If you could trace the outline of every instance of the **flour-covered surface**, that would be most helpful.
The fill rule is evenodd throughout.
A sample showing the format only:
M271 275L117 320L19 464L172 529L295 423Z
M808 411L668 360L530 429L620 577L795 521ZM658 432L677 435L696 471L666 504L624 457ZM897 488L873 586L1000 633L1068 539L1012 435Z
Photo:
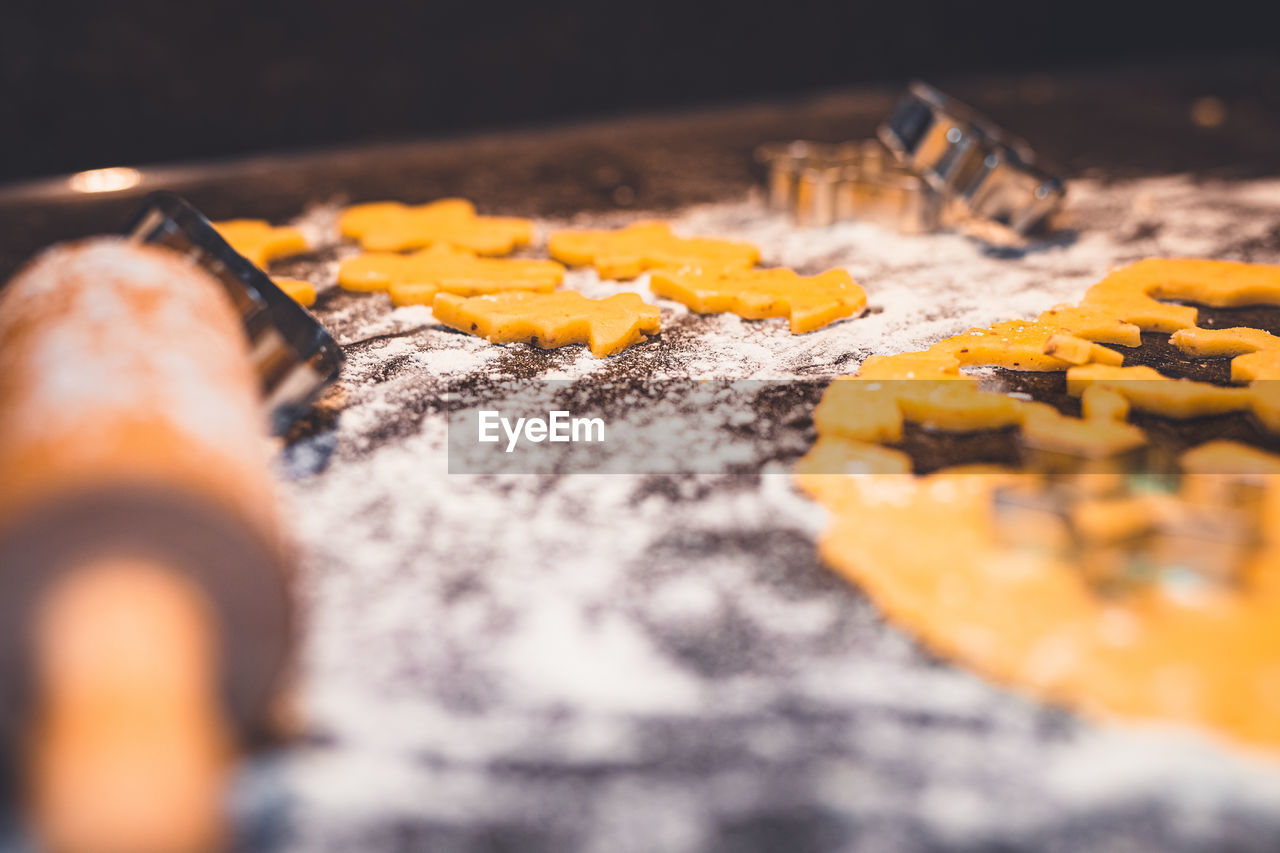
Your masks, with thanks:
M782 321L746 322L732 316L699 317L663 300L663 334L608 360L592 359L581 346L546 352L521 345L498 346L439 327L425 307L391 310L385 297L332 290L337 258L351 250L330 246L277 271L310 276L323 290L316 311L344 345L349 360L340 386L280 452L279 471L304 556L299 584L306 624L299 698L307 723L300 744L248 766L234 795L246 849L599 851L1024 849L1031 850L1280 850L1280 758L1249 754L1196 732L1084 721L998 688L926 654L816 560L814 545L824 513L794 491L787 473L797 436L805 440L813 394L770 407L744 398L743 409L786 426L758 443L757 473L738 476L448 475L446 408L483 401L510 383L545 378L577 380L588 391L601 378L823 379L853 371L866 355L914 350L974 325L1035 314L1057 302L1076 299L1110 267L1153 255L1188 255L1280 263L1280 182L1210 183L1172 177L1071 185L1070 228L1020 251L992 250L959 235L904 237L864 223L801 231L750 198L686 209L670 217L679 232L755 241L766 263L810 273L844 266L869 293L869 313L805 336L791 336ZM594 297L632 289L651 300L644 278L621 285L573 270L565 283ZM318 238L331 241L334 208L321 205L299 220ZM575 225L621 224L631 215L582 217Z

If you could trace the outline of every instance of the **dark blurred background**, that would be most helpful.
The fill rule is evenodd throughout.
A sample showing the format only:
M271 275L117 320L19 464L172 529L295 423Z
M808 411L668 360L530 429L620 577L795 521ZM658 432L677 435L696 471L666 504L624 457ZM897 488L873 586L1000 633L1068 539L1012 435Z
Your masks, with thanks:
M893 84L918 76L1048 71L1267 59L1280 50L1280 4L1185 4L1133 4L1092 0L1050 3L1033 0L852 2L702 3L673 0L392 3L375 0L181 2L63 2L0 1L0 181L111 165L161 162L544 123L582 117L760 99L866 82Z

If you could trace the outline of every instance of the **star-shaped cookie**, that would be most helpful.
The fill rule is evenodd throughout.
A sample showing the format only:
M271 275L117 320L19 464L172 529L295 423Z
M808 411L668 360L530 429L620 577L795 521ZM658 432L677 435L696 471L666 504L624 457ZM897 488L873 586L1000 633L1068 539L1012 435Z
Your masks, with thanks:
M307 240L297 228L285 226L273 226L265 220L249 219L239 219L213 223L214 227L233 249L261 269L265 269L272 260L306 252L309 247Z
M434 298L433 311L436 318L447 326L482 337L493 343L525 342L545 349L580 343L587 345L594 357L601 358L618 352L660 331L660 313L658 307L644 303L635 293L618 294L602 299L590 299L575 291L559 291L552 293L510 292L469 298L449 293L440 293Z
M547 246L552 257L570 266L594 265L601 277L611 279L631 279L650 269L668 268L672 269L695 268L710 271L724 271L748 269L759 260L759 250L751 244L706 238L683 238L672 233L668 225L661 222L640 222L618 230L568 230L552 233Z
M551 260L482 258L468 252L444 244L410 254L368 253L342 261L338 273L338 283L345 289L356 291L389 291L393 305L429 304L440 291L466 296L513 291L550 292L563 280L565 267Z
M833 270L806 278L788 269L763 270L709 271L695 270L655 270L650 277L650 288L655 295L679 301L698 313L731 312L748 319L788 317L791 332L798 334L812 331L863 310L866 305L866 294L845 270Z
M413 206L395 202L382 202L356 205L345 209L338 225L342 236L356 240L367 250L389 252L416 249L442 244L468 250L481 255L506 255L517 246L530 243L533 238L533 224L530 220L506 217L478 216L471 202L463 199L444 199L431 203Z

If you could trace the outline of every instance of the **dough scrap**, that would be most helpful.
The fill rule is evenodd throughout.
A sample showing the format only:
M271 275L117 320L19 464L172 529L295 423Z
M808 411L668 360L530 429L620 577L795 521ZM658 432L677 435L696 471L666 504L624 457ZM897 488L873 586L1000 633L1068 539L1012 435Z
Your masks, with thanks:
M307 252L309 245L301 230L287 226L273 226L265 220L251 219L239 219L213 223L214 227L233 249L264 271L272 260Z
M1225 357L1234 356L1231 363L1231 377L1233 382L1243 383L1280 377L1280 338L1262 330L1244 327L1222 329L1187 328L1178 330L1170 336L1170 343L1189 354L1204 357Z
M1058 371L1074 365L1096 362L1119 365L1123 359L1122 355L1110 349L1072 335L1060 328L1041 321L1011 320L995 324L987 329L972 329L936 344L932 349L940 353L950 353L962 366L997 366L1015 370L1038 371Z
M1209 383L1182 379L1172 379L1147 366L1124 367L1099 364L1091 364L1071 368L1066 372L1068 393L1079 397L1090 389L1105 389L1125 398L1131 406L1139 410L1174 418L1184 419L1207 415L1249 411L1253 404L1254 395L1247 388L1223 387Z
M304 307L310 307L314 305L316 300L316 290L313 284L305 280L286 278L274 278L273 281L284 293Z
M1139 447L1147 442L1144 431L1122 420L1128 410L1123 400L1092 401L1094 405L1085 409L1085 419L1069 417L1045 403L1023 400L979 388L976 382L913 379L874 381L852 378L832 382L814 412L814 422L820 437L863 443L893 443L902 440L905 421L909 421L936 430L963 432L1017 426L1025 438L1040 449L1099 457Z
M343 237L358 241L367 251L392 252L423 248L439 244L449 245L481 255L507 255L517 246L532 242L534 229L532 221L518 218L478 216L472 203L464 199L443 199L430 203L413 206L395 202L379 202L356 205L346 209L339 219L339 230Z
M788 316L790 330L794 335L809 332L866 309L866 293L846 271L837 269L806 278L788 269L710 271L686 270L654 270L650 279L650 289L655 295L681 302L697 313L733 313L750 320Z
M602 279L631 279L650 269L679 269L688 268L721 272L749 269L758 262L760 254L758 248L751 244L706 238L684 238L676 236L665 223L653 221L635 223L619 230L563 230L551 234L548 244L549 253L554 258L570 266L594 265Z
M1050 326L1089 341L1137 348L1141 343L1141 327L1118 319L1114 312L1104 307L1088 307L1080 305L1060 305L1045 311L1037 318L1037 322Z
M392 305L431 304L435 295L441 291L466 296L471 296L517 290L550 293L564 279L564 266L549 260L476 257L472 252L440 244L411 254L383 253L367 253L341 261L337 282L345 289L355 291L389 291Z
M616 294L603 299L590 299L575 291L547 293L514 292L468 297L445 293L437 294L433 303L434 316L447 326L482 337L493 343L525 342L546 350L570 344L587 344L594 357L601 358L614 354L660 331L660 310L633 293Z

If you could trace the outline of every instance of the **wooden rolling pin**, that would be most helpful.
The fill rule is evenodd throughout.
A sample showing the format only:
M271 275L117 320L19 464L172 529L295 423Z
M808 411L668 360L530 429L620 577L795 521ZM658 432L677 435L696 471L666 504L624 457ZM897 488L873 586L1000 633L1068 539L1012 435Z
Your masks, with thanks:
M101 238L52 248L27 265L0 292L0 734L20 760L23 794L38 844L55 853L177 853L219 849L226 841L221 792L235 753L272 730L292 639L288 551L279 532L259 389L241 323L222 286L187 257L163 248Z

